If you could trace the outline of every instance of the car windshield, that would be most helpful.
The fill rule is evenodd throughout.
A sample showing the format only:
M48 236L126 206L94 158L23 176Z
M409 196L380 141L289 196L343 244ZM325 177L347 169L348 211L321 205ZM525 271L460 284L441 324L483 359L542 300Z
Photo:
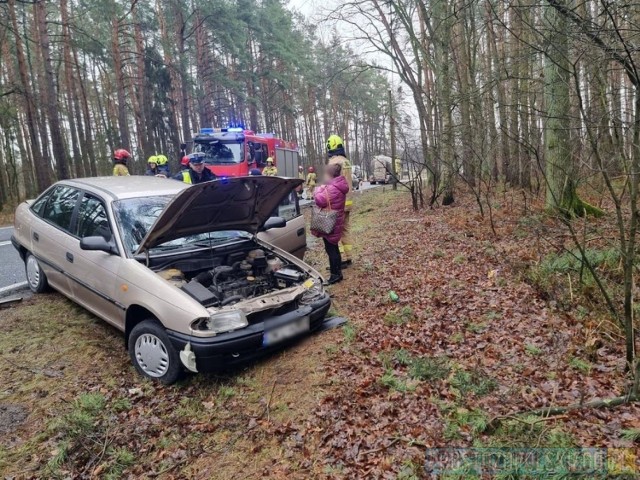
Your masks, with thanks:
M171 196L153 196L127 199L114 202L114 214L122 235L122 239L125 247L131 254L135 253L151 227L172 198ZM150 252L156 251L175 250L198 247L206 247L235 240L249 238L249 233L242 231L215 231L182 237L156 246L150 249Z
M204 159L205 163L210 165L229 164L234 164L241 163L243 159L242 152L242 143L224 143L218 140L202 143L196 143L194 146L194 152L204 154Z

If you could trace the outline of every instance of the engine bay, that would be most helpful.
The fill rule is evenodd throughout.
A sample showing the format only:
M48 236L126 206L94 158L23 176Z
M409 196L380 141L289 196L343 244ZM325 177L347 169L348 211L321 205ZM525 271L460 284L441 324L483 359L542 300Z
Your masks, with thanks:
M290 287L300 285L310 278L309 274L296 265L266 249L254 247L230 252L223 255L216 255L207 261L195 262L191 259L179 261L162 267L157 273L206 307L223 307Z

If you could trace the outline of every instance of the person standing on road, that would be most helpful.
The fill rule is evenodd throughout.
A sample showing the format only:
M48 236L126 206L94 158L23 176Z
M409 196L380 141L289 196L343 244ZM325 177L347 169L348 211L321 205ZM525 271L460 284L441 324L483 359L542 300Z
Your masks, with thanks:
M118 149L114 151L113 160L114 164L113 173L114 176L129 176L130 174L127 165L128 160L131 158L131 154L127 150L123 149Z
M352 264L351 256L353 247L349 229L350 225L350 214L352 206L352 167L350 161L347 159L342 138L334 134L329 137L327 141L328 164L340 164L342 174L349 188L347 195L345 207L344 228L340 244L340 250L343 262L342 267L344 268Z
M334 284L343 280L341 254L338 244L343 234L345 215L345 206L347 195L349 191L349 184L341 173L341 164L329 164L325 166L324 175L324 184L316 189L314 197L315 204L320 208L333 210L337 212L337 218L333 231L328 234L312 231L315 236L322 237L324 242L325 250L329 258L330 272L329 284Z
M183 170L172 178L183 182L187 184L197 184L211 181L216 179L216 175L207 168L206 167L204 161L204 155L198 153L189 155L189 169Z
M317 175L313 166L309 166L308 173L306 179L306 190L307 188L306 198L311 200L313 198L317 180Z
M272 157L268 157L266 162L267 166L263 169L262 174L265 176L277 176L278 172L277 167L274 166L274 161Z

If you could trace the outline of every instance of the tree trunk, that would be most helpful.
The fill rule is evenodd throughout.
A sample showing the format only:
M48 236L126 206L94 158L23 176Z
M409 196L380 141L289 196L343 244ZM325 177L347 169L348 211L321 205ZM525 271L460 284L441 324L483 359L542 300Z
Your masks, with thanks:
M40 192L46 189L51 183L51 178L49 174L49 169L43 157L40 145L38 129L34 106L34 100L28 73L28 68L25 56L23 43L18 26L15 8L16 0L8 0L8 9L14 34L16 49L16 54L22 90L25 101L25 106L27 121L28 131L36 174L37 187Z

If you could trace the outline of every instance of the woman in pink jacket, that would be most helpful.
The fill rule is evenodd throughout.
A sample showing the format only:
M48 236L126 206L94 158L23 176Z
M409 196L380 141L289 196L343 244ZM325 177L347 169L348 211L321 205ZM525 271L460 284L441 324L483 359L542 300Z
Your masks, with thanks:
M328 234L312 231L314 235L323 238L326 252L329 258L330 268L330 277L327 283L332 284L342 281L343 277L341 271L341 257L338 245L344 229L345 208L346 196L349 191L349 186L345 178L341 174L341 165L337 164L331 164L324 167L324 184L317 188L314 193L314 200L317 206L324 209L329 208L338 212L335 226L332 232Z

